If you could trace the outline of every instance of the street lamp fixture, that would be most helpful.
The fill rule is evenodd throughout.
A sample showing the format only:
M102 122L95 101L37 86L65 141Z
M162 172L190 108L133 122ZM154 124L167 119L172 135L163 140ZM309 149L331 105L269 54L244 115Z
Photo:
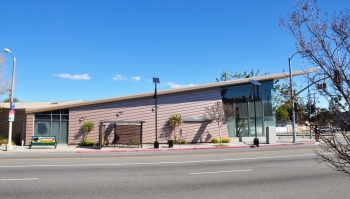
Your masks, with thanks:
M288 57L289 65L290 81L291 97L292 119L292 125L293 139L293 143L296 143L296 139L295 124L295 118L294 101L293 85L292 74L292 68L291 61L294 55L301 53L303 52L300 50L296 52L289 58Z
M15 73L16 63L16 59L9 49L8 48L4 48L4 52L11 54L11 55L13 59L13 63L12 78L11 87L10 102L9 119L8 117L9 124L9 128L8 143L6 147L6 151L11 151L13 150L12 139L12 123L14 120L14 109L15 109L13 100L14 88Z
M155 100L155 123L156 141L154 143L154 148L159 148L159 144L157 140L157 136L158 138L157 133L157 108L158 110L157 101L157 84L161 83L160 82L159 78L157 77L153 77L153 82L155 85L155 90L154 97L153 97Z
M251 79L250 78L250 83L254 84L253 85L253 90L254 106L254 114L255 120L254 118L255 124L255 133L254 146L255 144L258 148L259 144L259 139L257 137L257 126L256 122L257 124L256 108L256 102L255 87L259 85L260 85L262 84L257 81L258 80Z

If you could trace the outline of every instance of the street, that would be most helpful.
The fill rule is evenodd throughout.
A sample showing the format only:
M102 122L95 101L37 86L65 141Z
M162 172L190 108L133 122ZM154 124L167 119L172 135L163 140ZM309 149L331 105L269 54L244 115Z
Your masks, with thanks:
M286 198L349 198L349 177L345 174L334 171L324 164L315 163L313 149L317 147L316 144L306 146L274 147L241 149L190 150L182 151L145 152L74 154L2 154L0 162L0 198L157 198Z

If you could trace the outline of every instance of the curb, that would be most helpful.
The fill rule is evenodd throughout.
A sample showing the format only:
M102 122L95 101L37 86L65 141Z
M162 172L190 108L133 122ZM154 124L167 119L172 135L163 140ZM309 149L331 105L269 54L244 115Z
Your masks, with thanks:
M153 149L155 148L141 149L137 148L131 149L101 149L103 150L95 149L61 149L63 150L57 149L23 149L16 151L17 150L11 151L0 151L0 155L3 154L43 154L72 153L86 154L93 153L116 153L139 152L157 152L176 151L199 150L209 150L228 149L232 149L255 148L259 148L251 143L246 145L227 146L223 147L209 146L196 147L174 148L167 148ZM259 147L273 147L290 146L311 145L315 145L319 142L311 141L313 142L307 142L287 143L263 144L259 144Z
M174 148L154 149L133 149L121 150L115 149L117 150L92 150L94 151L80 150L76 151L76 153L104 153L123 152L162 152L169 151L188 150L212 150L223 149L242 148L259 148L254 145L248 145L244 146L236 146L218 147L212 146L208 147L204 147L184 148ZM302 142L298 143L289 143L269 144L260 144L259 147L267 147L286 146L290 146L309 145L314 145L318 143L316 142Z

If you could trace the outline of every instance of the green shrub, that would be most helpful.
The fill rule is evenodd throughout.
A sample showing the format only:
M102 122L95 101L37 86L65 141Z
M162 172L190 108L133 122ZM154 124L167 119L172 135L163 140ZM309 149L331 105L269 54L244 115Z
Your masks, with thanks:
M229 137L226 137L222 138L221 142L224 143L229 143L230 142L230 138ZM216 137L212 139L212 143L220 143L220 138L219 138Z
M223 138L222 139L222 143L229 143L230 142L230 138L229 137L225 137Z
M212 143L220 143L220 138L213 138L212 141Z
M96 143L90 140L85 140L81 142L80 145L81 146L94 146L95 144Z
M185 140L181 140L180 142L180 140L176 140L175 142L174 140L174 144L181 144L179 143L183 144L186 144L186 141Z
M8 140L7 136L1 135L0 136L0 145L4 144L7 145L8 144ZM12 145L16 146L14 145L16 145L14 141L12 139Z

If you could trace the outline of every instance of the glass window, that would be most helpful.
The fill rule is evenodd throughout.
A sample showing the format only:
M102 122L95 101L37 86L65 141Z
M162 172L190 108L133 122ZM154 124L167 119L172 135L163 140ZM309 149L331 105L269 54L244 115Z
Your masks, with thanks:
M37 122L36 120L34 130L34 135L37 136L50 136L51 124L51 122L49 121L39 121Z
M56 136L57 142L60 144L67 144L68 140L68 125L69 113L69 109L64 109L62 110L57 110L38 113L35 114L35 118L34 135L39 136Z
M232 105L236 112L235 114L235 118L233 122L227 122L227 128L230 136L237 136L241 135L242 137L249 136L255 136L255 119L256 117L257 135L260 136L265 136L265 127L275 125L275 120L272 107L273 102L272 93L274 84L272 80L271 81L261 82L261 86L255 86L252 84L237 85L229 87L225 87L221 88L222 101L227 104L228 103Z
M69 114L69 109L61 109L61 114Z
M60 120L60 115L52 115L52 120Z
M54 110L53 109L52 114L60 114L62 112L59 110Z
M47 112L41 112L35 114L37 115L42 114L51 115L51 111L45 111Z
M38 120L51 120L51 115L35 115L35 119Z

